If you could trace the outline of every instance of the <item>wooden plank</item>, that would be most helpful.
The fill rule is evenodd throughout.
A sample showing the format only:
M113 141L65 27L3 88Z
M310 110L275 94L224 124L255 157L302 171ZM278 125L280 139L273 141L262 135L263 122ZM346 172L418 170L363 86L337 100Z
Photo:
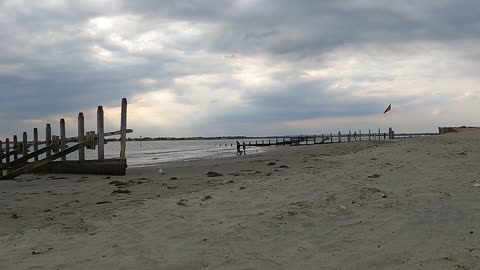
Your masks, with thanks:
M37 153L34 156L34 160L37 161L38 161L38 152L37 154L38 150L38 129L36 128L34 128L34 140L33 144L34 148L34 153Z
M126 159L105 159L100 161L98 160L88 160L80 161L76 160L58 161L53 161L43 166L32 171L32 173L65 174L83 174L106 175L125 175L127 166Z
M52 125L48 124L46 126L46 145L51 145L52 143L52 139L51 126ZM51 150L48 150L46 153L46 157L49 157L51 154Z
M120 154L120 159L126 159L126 143L127 123L127 99L123 97L121 105L121 125L120 130L121 134L120 143L121 141Z
M48 150L52 149L53 145L49 145L35 152L30 153L25 156L18 159L9 163L5 164L2 166L0 166L0 170L2 167L3 169L10 168L14 168L21 164L27 163L29 159L33 158L44 153Z
M64 151L66 148L66 132L65 121L62 117L62 119L60 119L60 147L61 151ZM62 156L61 158L63 162L64 161L66 160L66 156Z
M97 136L98 144L98 160L103 160L104 158L104 113L103 108L102 106L98 106L97 113L97 132L98 138Z
M81 142L83 143L79 143L60 152L33 163L31 163L19 169L13 171L9 173L4 176L0 177L0 180L7 180L12 179L22 174L27 173L35 169L45 165L63 156L65 156L78 150L79 148L84 147L89 143L87 142Z
M80 112L78 116L78 142L82 142L85 140L84 121L84 116L82 112ZM85 160L85 148L81 148L78 153L79 155L79 160L81 161Z
M338 142L341 142L341 133L339 130L338 135Z

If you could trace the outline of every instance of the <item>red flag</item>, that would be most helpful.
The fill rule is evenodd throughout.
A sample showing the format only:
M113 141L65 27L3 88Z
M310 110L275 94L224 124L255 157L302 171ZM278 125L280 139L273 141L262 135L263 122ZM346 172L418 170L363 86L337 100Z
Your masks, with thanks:
M384 112L384 114L390 111L391 111L391 103L386 109Z

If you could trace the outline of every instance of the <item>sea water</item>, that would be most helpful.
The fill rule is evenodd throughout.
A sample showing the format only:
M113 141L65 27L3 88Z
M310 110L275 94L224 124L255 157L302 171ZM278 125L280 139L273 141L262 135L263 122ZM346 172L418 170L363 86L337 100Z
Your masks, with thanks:
M129 167L135 167L152 165L174 161L184 161L200 159L208 159L235 156L237 152L236 145L236 140L226 139L224 140L179 140L145 141L127 141L126 152L127 163ZM105 146L105 158L119 158L120 152L120 142L108 142ZM239 140L240 143L246 142L246 155L267 151L270 147L249 147L248 143L257 141L260 143L262 139L252 139L248 140ZM97 150L85 150L86 154L86 159L97 159ZM78 152L68 155L67 159L72 160L78 160ZM265 139L266 144L269 139Z

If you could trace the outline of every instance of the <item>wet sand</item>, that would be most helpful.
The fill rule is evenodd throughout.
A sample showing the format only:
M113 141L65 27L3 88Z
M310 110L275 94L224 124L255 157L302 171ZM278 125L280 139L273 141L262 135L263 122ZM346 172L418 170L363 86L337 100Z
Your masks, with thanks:
M13 181L0 181L0 269L386 269L480 269L480 130L470 129L440 136L380 142L357 142L315 146L281 147L265 153L220 159L170 163L151 167L129 169L127 176L53 175L24 175ZM158 171L160 167L168 174L162 176Z

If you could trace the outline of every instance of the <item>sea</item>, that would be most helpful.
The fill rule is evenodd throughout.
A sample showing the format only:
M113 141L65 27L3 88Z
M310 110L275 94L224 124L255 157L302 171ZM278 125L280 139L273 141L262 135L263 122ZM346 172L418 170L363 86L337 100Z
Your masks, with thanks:
M210 159L235 156L237 152L236 145L236 140L230 139L223 139L221 140L173 140L151 141L127 141L126 151L127 165L130 167L139 167L159 164L167 162L178 161L184 161L204 159ZM120 152L120 143L116 141L114 142L108 142L105 146L105 158L119 158ZM247 145L246 150L246 155L268 151L271 147L248 147L249 142L255 143L255 141L261 142L263 139L241 139L240 142L241 144L244 140ZM86 159L97 159L97 150L85 150L86 154ZM67 160L74 160L78 159L78 151L67 156ZM267 143L269 139L264 139Z

